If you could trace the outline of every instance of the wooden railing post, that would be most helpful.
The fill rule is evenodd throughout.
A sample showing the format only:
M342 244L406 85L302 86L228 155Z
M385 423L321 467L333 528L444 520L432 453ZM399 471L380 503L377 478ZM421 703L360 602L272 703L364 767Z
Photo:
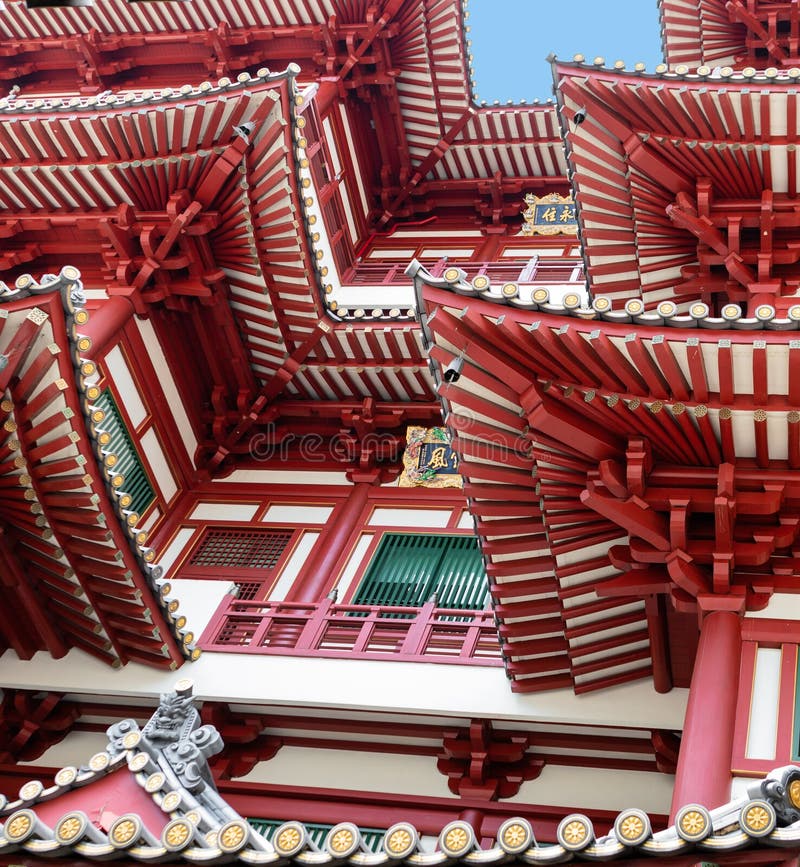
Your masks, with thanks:
M299 649L316 649L325 631L330 610L334 604L335 600L327 596L314 606L297 640L295 647Z
M436 600L431 600L423 605L416 616L403 642L400 652L402 656L416 656L423 655L427 638L429 627L437 604Z
M268 631L273 619L272 612L272 606L267 603L268 607L267 611L261 613L261 621L256 628L248 646L252 648L257 648L261 646L265 636ZM242 613L247 616L247 609ZM260 603L260 607L264 607L264 603ZM256 613L254 609L253 614Z
M367 617L361 620L361 627L357 638L352 649L352 653L364 653L369 645L375 627L381 610L377 607L369 613Z

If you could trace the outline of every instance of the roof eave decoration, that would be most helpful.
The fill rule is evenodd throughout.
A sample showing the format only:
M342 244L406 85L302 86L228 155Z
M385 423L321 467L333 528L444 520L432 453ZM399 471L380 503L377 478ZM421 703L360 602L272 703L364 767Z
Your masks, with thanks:
M663 301L673 301L684 314L695 301L739 304L751 319L760 305L772 305L784 318L797 297L798 285L791 269L796 233L797 152L779 132L797 101L795 83L800 70L691 70L682 68L653 77L575 62L556 64L560 113L591 293L618 301L641 299L649 312ZM750 228L761 228L750 238Z
M434 279L416 262L411 267L420 304L423 333L483 550L506 667L516 692L570 686L581 692L652 674L657 690L670 690L673 676L659 636L670 613L686 614L725 605L737 610L760 610L774 592L791 592L796 586L786 569L800 524L800 513L793 505L796 472L800 467L800 413L790 409L800 400L800 380L790 373L800 348L792 330L763 331L753 321L732 329L669 328L676 320L641 313L641 301L631 301L616 322L588 310L586 317L567 309L519 309L500 293L478 288L455 268ZM707 513L715 498L738 498L741 509L730 539L715 525L713 543L696 537L679 513L681 495L694 513ZM753 538L744 512L752 509L769 516L767 537ZM781 479L779 496L768 492L770 479ZM443 376L459 358L457 376ZM743 490L750 490L753 500L745 506ZM684 536L668 530L685 525ZM681 480L693 478L691 491Z
M198 85L81 97L24 99L12 94L0 100L0 125L21 121L45 125L53 132L23 154L19 143L8 146L15 159L0 167L0 184L8 193L9 246L13 249L18 233L26 231L14 218L17 211L29 218L27 228L56 208L75 209L75 201L86 212L79 224L110 238L110 248L99 266L109 272L109 294L126 293L140 314L150 302L177 305L213 295L219 282L228 283L225 297L239 323L256 377L268 381L286 355L310 336L319 317L337 319L326 307L324 286L332 261L322 232L306 154L306 99L296 86L299 67L291 63L283 72L264 69ZM203 255L192 256L201 278L187 287L187 280L164 280L171 254L168 242L200 246ZM154 250L141 252L138 230L139 212L160 220ZM74 124L79 124L82 153L73 147L65 154L51 142L75 137ZM119 134L136 116L139 143L129 145ZM49 199L43 198L37 179L46 171ZM196 138L184 143L185 130L194 130ZM10 142L15 137L0 129L0 137ZM87 137L84 127L91 127L95 134Z
M775 3L769 0L673 0L658 0L664 53L670 66L700 62L710 67L754 65L764 67L790 68L798 64L797 46L792 37L791 18L793 12L789 3Z
M404 272L411 278L419 277L414 286L426 285L451 291L466 298L473 298L519 310L540 312L548 315L569 317L578 320L622 325L632 323L638 326L677 329L702 329L712 331L800 331L800 303L792 305L781 314L772 305L762 304L755 311L755 315L748 316L742 306L734 303L725 305L720 316L713 316L708 304L698 301L683 312L673 301L660 302L653 310L647 310L639 298L626 300L600 295L588 300L588 293L575 289L563 294L551 296L551 290L545 287L524 287L515 282L492 284L485 273L472 278L462 269L454 267L445 270L442 276L435 277L417 260L413 260ZM421 300L417 289L417 305Z
M748 787L745 795L711 811L692 803L677 811L675 824L654 833L647 813L635 808L622 811L606 834L597 834L589 818L577 813L566 816L559 825L555 844L537 843L528 820L511 816L499 828L495 845L482 850L468 821L449 822L440 832L435 852L423 852L418 831L408 822L398 822L385 832L380 853L370 853L356 824L344 821L331 829L321 850L315 847L306 828L299 822L285 822L269 841L245 821L219 796L210 774L208 758L223 749L220 735L212 725L202 725L192 702L192 682L184 678L173 692L162 695L158 709L142 730L131 718L108 728L109 745L80 768L66 766L57 773L53 787L36 780L23 784L18 801L0 803L0 856L25 855L102 860L121 855L142 863L174 858L186 863L217 863L323 865L347 863L356 867L402 864L412 867L439 867L448 863L501 864L514 860L531 865L632 858L640 854L665 859L694 852L732 853L754 846L800 851L800 767L781 767ZM143 790L165 814L160 834L135 813L120 814L106 827L97 827L83 810L69 810L49 827L37 816L37 806L47 804L52 815L52 802L78 786L90 795L92 782L110 772L126 774L125 764Z
M4 486L0 514L13 529L29 578L40 589L39 604L48 609L53 628L47 642L49 651L59 656L70 646L79 647L116 666L135 660L172 668L200 655L183 617L176 614L179 602L171 597L152 548L147 546L147 533L137 527L139 516L130 509L131 497L124 490L124 478L114 469L117 459L108 449L109 438L103 428L104 412L92 404L99 396L96 365L88 357L92 342L79 332L88 321L79 270L68 265L57 275L47 274L38 281L25 274L13 289L0 282L0 315L7 327L17 325L6 345L0 383L5 393L1 406L6 418L4 452L16 455L13 471L4 473L11 485ZM44 309L33 306L37 300Z

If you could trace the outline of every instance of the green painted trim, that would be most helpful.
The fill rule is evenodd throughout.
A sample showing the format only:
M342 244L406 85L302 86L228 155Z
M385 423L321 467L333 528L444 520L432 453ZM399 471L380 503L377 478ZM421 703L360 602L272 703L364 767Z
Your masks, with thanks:
M252 818L247 818L248 823L270 842L276 829L288 820L283 820ZM359 828L363 841L372 852L380 852L386 829L365 828ZM330 824L313 823L303 822L303 826L307 829L310 839L318 848L323 848L326 835L334 826Z
M353 604L390 605L420 607L430 600L435 592L438 607L483 610L488 598L488 586L478 539L473 536L458 535L397 533L387 532L383 536L362 580L352 600Z
M125 478L121 489L132 497L131 510L142 515L155 499L155 491L149 479L141 458L119 410L118 405L110 389L106 387L95 402L95 406L105 412L105 418L99 427L110 435L111 440L107 450L117 456L117 462L114 467L114 472L119 473Z

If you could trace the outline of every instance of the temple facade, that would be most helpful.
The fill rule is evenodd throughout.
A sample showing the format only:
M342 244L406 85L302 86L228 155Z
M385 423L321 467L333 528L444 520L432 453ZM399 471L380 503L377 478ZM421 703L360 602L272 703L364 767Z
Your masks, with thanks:
M798 177L800 21L796 2L660 0L665 63L652 70L597 58L552 59L554 99L522 105L478 105L471 78L468 6L460 0L83 0L7 0L0 13L0 393L0 863L33 865L43 858L370 865L661 859L671 863L794 864L800 852L800 733L795 719L800 635L800 181Z

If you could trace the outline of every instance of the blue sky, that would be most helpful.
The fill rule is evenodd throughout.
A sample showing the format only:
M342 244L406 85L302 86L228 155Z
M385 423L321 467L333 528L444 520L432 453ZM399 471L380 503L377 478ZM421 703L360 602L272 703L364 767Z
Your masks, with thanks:
M638 61L644 62L650 72L662 60L659 23L656 0L469 0L469 5L473 62L479 100L495 101L546 99L552 95L552 76L545 58L551 52L564 59L570 59L578 52L590 59L602 55L609 64L621 58L629 69Z

